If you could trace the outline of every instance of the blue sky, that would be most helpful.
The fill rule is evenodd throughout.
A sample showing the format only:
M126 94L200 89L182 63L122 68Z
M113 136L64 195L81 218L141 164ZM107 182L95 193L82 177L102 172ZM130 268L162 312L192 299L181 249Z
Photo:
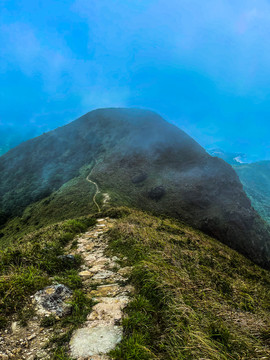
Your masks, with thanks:
M0 0L0 126L10 125L22 132L26 132L33 127L41 130L54 128L70 121L86 112L99 107L143 107L157 111L168 120L185 130L205 147L219 147L226 151L245 152L253 159L270 159L270 2L266 0L107 0L26 0L22 1Z

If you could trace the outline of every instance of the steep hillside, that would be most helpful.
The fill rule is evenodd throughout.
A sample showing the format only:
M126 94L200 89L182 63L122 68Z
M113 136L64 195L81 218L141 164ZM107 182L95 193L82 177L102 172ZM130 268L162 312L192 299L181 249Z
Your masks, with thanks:
M113 208L104 212L74 220L70 220L43 228L27 235L0 253L0 353L8 354L16 360L28 359L36 354L42 358L69 360L79 357L70 355L71 345L78 328L83 329L87 320L91 319L106 324L106 307L101 307L103 317L98 318L98 301L105 301L109 295L111 303L127 299L118 295L118 291L130 290L130 302L124 311L126 316L120 322L118 313L114 322L115 327L123 326L122 342L110 354L110 359L123 360L146 360L154 359L165 360L186 359L233 360L268 359L270 355L269 330L270 326L269 306L270 300L270 281L269 272L262 269L235 251L214 239L174 219L154 216L146 212L124 208ZM72 296L68 301L70 311L61 317L54 315L46 316L36 312L31 295L47 286L49 290L60 283L72 290ZM114 279L106 278L104 287L104 276L96 279L89 276L84 279L85 274L102 270L108 263L107 259L114 259L113 271L106 271ZM98 242L107 244L98 265L91 266L83 258L93 261L95 252L100 250L97 246ZM104 221L104 216L111 225L97 236L95 222ZM119 289L114 282L127 272L131 273L129 279L122 282ZM65 254L75 253L80 250L82 257L76 255L74 261L68 262ZM85 347L85 338L77 338L79 349ZM95 327L89 335L90 339L99 330ZM80 273L80 265L84 267L84 274ZM87 233L74 237L80 232ZM114 309L110 306L110 316Z
M248 196L251 200L253 206L257 211L264 219L270 223L270 161L263 161L259 162L248 164L239 165L234 167L241 181Z
M87 171L91 172L92 180L96 181L101 191L99 198L104 192L110 195L111 204L124 204L148 210L160 214L165 214L181 219L189 224L210 234L264 266L269 266L269 229L253 209L233 169L222 160L210 156L191 138L182 131L152 112L134 109L104 109L91 112L68 125L21 144L0 158L0 203L2 223L6 221L6 217L23 216L25 221L33 217L25 212L36 213L37 209L53 220L52 211L56 214L68 212L69 217L87 211L84 201L80 199L80 183L83 195L92 185L86 181ZM68 200L63 195L67 189L73 193Z

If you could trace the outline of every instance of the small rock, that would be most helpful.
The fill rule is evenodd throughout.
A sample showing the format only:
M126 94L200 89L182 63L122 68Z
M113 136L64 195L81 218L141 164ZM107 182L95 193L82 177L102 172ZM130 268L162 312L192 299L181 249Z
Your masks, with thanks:
M94 248L94 244L92 243L90 243L86 245L85 244L84 248L86 251L90 251Z
M92 254L87 255L85 257L85 261L88 263L92 263L96 261L96 256Z
M9 358L10 357L6 354L0 354L0 359L4 360L8 360Z
M38 335L35 334L30 335L27 339L29 341L33 339Z
M18 322L12 322L11 327L12 332L15 333L19 331L20 329L19 324L18 326Z
M69 254L67 255L61 255L57 257L60 261L62 263L63 267L74 267L72 266L76 265L77 261L74 255Z
M81 271L79 274L79 276L83 277L84 278L91 278L93 275L90 271L86 270L85 271Z
M90 268L90 272L93 273L97 273L103 270L104 269L104 265L100 264L102 265L96 265Z
M39 359L46 359L48 355L44 350L38 350L36 353L36 358Z
M114 273L113 272L108 270L103 270L105 271L101 271L97 273L97 274L93 276L93 279L96 280L106 279L114 275Z
M118 270L118 274L120 274L120 275L125 277L130 275L132 268L133 267L123 267L125 268L121 268Z

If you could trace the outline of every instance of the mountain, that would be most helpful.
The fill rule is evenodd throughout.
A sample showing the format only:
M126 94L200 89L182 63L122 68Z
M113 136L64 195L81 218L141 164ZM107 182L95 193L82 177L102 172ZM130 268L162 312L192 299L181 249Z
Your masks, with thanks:
M222 160L211 156L198 144L184 132L169 123L153 112L136 109L101 109L86 114L74 122L21 144L0 157L0 206L3 226L8 218L6 232L1 236L4 242L6 234L12 234L12 221L22 228L24 224L41 225L47 218L50 222L89 213L89 195L96 185L99 189L96 199L100 204L107 198L111 205L126 205L176 218L216 238L247 256L260 265L269 267L269 229L252 207L234 170ZM91 182L85 181L89 174Z

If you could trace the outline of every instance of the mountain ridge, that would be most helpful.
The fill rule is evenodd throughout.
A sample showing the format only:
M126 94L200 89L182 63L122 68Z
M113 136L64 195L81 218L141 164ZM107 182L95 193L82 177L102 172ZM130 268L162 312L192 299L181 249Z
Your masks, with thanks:
M86 170L96 159L100 160L93 171L92 180L97 182L102 190L110 195L112 204L126 204L156 213L176 217L222 241L264 266L269 266L269 229L253 209L235 172L225 161L210 156L198 143L177 127L168 123L158 115L152 112L139 109L112 108L94 110L71 123L22 144L0 157L0 210L8 216L21 216L27 207L46 199L47 204L43 203L43 210L49 207L53 194L59 193L61 187L77 178L86 183ZM75 185L69 189L75 192ZM80 212L78 207L73 213Z

